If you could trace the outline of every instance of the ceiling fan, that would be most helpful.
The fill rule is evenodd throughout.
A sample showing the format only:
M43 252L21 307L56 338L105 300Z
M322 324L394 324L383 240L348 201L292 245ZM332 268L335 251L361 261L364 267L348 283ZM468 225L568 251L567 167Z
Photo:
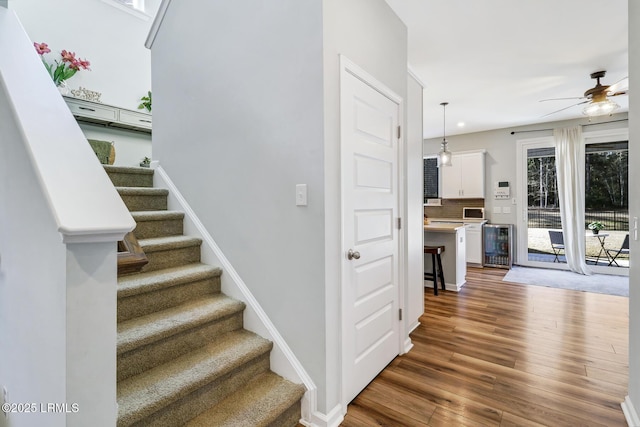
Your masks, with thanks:
M553 112L547 114L542 117L545 117L557 113L581 104L587 104L583 110L584 115L595 116L608 114L610 115L620 106L608 98L627 94L628 86L628 76L609 86L600 84L600 79L605 76L606 71L598 71L590 74L590 77L597 80L596 86L587 90L582 97L562 98L544 99L539 102L562 100L579 99L583 101L577 103Z

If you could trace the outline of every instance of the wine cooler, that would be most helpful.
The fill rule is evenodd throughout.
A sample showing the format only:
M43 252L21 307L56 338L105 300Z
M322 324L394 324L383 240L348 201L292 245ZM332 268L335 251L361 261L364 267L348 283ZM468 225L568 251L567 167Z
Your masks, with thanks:
M513 225L484 224L483 261L483 265L489 267L496 267L510 269L513 262L513 245L514 247Z

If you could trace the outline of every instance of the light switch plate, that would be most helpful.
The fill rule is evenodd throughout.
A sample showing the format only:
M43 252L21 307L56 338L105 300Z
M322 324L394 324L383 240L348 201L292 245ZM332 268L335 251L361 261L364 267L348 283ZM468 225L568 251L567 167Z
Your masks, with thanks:
M494 214L498 214L502 213L502 208L499 206L494 206L493 208L493 212Z
M506 206L502 208L502 212L505 214L510 214L511 212L511 210L510 206Z
M307 185L305 184L297 184L296 187L296 206L307 206L308 202L307 201Z

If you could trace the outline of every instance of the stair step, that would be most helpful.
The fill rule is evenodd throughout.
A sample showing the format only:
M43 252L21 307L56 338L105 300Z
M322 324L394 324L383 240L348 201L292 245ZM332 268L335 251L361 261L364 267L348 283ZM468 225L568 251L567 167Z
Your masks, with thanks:
M143 239L138 241L148 259L149 263L141 270L144 272L174 267L187 264L200 263L200 247L203 239L187 236L179 235L181 236L171 236Z
M252 426L296 426L301 418L301 410L299 402L305 391L304 386L292 383L273 373L269 372L258 377L241 389L228 397L217 405L186 423L185 427L208 427L212 426L221 427Z
M104 168L115 187L153 187L153 176L154 172L153 169L138 167L128 167L104 165Z
M167 202L168 190L161 188L133 187L115 187L129 211L142 211L163 210L167 210Z
M117 350L118 354L130 351L136 348L182 332L208 322L214 321L241 312L245 308L245 304L221 294L203 298L155 313L126 321L118 324Z
M118 383L118 426L127 426L137 423L147 426L164 425L168 426L181 425L244 386L247 382L268 370L269 362L269 353L272 347L272 343L248 331L240 330L223 335L213 343L176 358L169 362Z
M179 235L183 234L183 221L185 213L177 211L160 210L158 211L137 211L131 212L132 218L136 221L137 225L134 232L138 239L143 239L150 238L173 235Z
M213 341L217 335L242 328L242 313L246 304L221 294L216 294L185 303L165 310L118 323L117 350L118 380L145 371Z
M206 295L220 293L220 277L223 270L203 264L189 264L182 266L119 277L117 290L118 300L117 313L119 322L149 314L156 311L160 311Z

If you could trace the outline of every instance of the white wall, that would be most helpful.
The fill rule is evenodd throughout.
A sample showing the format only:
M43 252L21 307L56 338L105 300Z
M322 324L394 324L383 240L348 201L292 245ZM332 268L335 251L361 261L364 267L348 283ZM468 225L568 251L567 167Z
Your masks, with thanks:
M231 2L202 2L195 6L186 2L172 2L152 49L154 100L154 154L240 275L320 389L324 389L325 339L323 141L322 80L322 10L320 0L292 0L266 1L243 0ZM295 206L295 184L308 184L308 206ZM184 67L197 59L197 66Z
M324 0L323 5L324 39L324 115L325 143L324 147L325 169L325 260L327 315L327 369L326 408L331 409L340 403L340 349L339 344L341 263L343 252L341 245L340 160L339 54L343 55L392 90L404 100L403 108L406 112L407 86L407 31L405 26L383 0ZM403 126L406 130L406 113Z
M630 242L631 259L629 273L629 286L630 290L629 305L629 387L628 395L632 405L636 412L636 417L640 412L640 269L637 262L640 251L640 246L637 241L632 238ZM629 71L630 93L638 93L640 86L640 3L636 1L629 1ZM635 165L640 164L640 149L637 144L640 139L640 96L630 96L629 117L629 163ZM630 217L640 217L640 188L631 184L629 201ZM640 170L636 167L629 167L629 182L634 183L640 182Z
M409 331L417 326L419 317L424 313L424 300L423 225L423 146L422 142L423 128L422 104L423 100L423 85L409 74L407 96L407 151L406 176L406 203L407 215L405 227L407 263L407 296L406 301L407 307L406 325Z
M91 61L91 71L82 70L68 80L69 88L74 89L81 87L101 93L101 102L137 111L139 99L151 89L151 63L150 52L144 45L152 20L144 20L99 0L9 0L9 8L15 11L32 42L46 42L53 51L45 56L50 64L59 57L59 52L64 49L75 52L78 57ZM116 165L136 166L143 157L151 157L151 139L149 135L118 131L91 126L86 134L88 138L116 141ZM160 0L145 0L150 16L154 16ZM88 128L83 125L83 131Z
M80 123L80 127L87 139L93 139L109 141L113 141L116 153L114 166L139 166L139 163L146 157L152 158L151 136L149 134L112 128L107 129L101 126L84 123Z

